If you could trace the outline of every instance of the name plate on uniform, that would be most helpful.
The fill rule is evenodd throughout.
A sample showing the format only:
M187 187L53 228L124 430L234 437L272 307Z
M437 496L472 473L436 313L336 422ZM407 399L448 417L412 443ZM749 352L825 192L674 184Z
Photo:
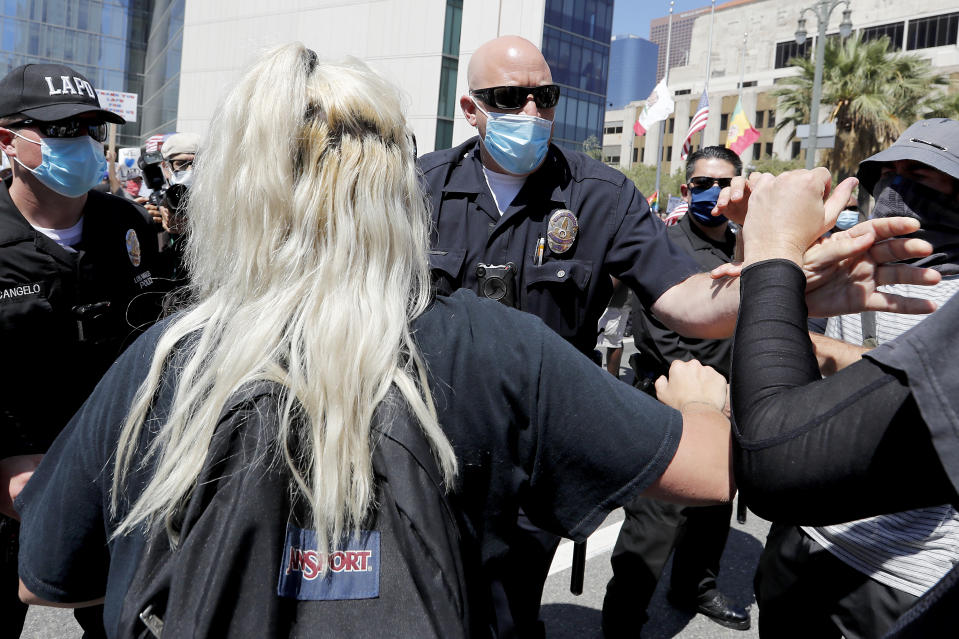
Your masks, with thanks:
M332 552L321 551L317 549L315 532L288 524L277 590L279 596L303 601L346 600L377 598L379 594L380 560L380 533L376 531L361 531L346 539Z

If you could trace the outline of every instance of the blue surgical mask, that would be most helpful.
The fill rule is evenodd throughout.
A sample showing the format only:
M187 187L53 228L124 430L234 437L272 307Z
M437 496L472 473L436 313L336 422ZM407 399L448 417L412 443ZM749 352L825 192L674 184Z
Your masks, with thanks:
M836 227L841 230L846 230L857 224L859 220L859 215L858 211L844 210L839 215L835 224Z
M80 197L99 183L100 177L107 169L107 163L103 153L103 145L86 135L74 138L41 138L40 143L16 133L18 137L32 143L40 145L42 161L38 167L31 169L15 158L22 167L30 172L44 185L63 196L73 198Z
M689 205L689 212L697 222L706 227L717 227L728 221L726 217L721 215L712 217L711 212L716 206L721 189L717 184L712 187L705 190L691 189L691 201Z
M528 174L540 166L547 153L552 130L552 121L524 114L489 113L474 100L477 108L487 116L486 133L483 142L486 150L497 164L509 173L517 175Z

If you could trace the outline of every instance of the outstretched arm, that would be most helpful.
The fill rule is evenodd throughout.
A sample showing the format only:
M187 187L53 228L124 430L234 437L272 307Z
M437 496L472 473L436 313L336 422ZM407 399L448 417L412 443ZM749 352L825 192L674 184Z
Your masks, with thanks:
M829 178L825 170L792 173L762 181L753 191L745 238L746 267L742 277L743 305L738 323L732 373L732 393L737 481L752 507L761 515L783 521L818 525L949 501L954 495L906 385L871 361L861 361L826 379L821 379L806 329L804 289L808 290L808 275L799 268L804 246L818 236L829 219L821 201ZM774 198L784 203L781 207L768 206Z
M677 360L671 363L669 378L661 376L656 382L657 399L680 411L683 417L683 434L677 451L663 475L644 492L646 496L672 502L696 505L730 501L735 493L730 450L730 423L723 411L727 401L726 381L719 373L695 360L688 362Z

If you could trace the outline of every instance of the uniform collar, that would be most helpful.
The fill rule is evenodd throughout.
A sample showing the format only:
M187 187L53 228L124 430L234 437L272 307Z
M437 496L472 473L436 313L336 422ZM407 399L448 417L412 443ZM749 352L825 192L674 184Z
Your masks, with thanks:
M33 238L37 232L24 217L12 200L8 190L13 178L0 182L0 244L3 244L28 238Z
M566 156L559 147L551 144L546 159L541 167L528 176L521 193L533 189L538 195L537 199L547 198L568 208L570 200L571 172ZM444 192L471 194L479 194L487 189L485 178L482 171L482 163L480 155L479 138L476 136L460 147L457 159L448 181L443 188ZM460 167L464 170L454 170Z
M704 233L697 225L692 222L690 214L686 214L680 219L679 224L684 227L692 245L695 250L706 250L715 249L724 251L735 243L735 236L727 225L724 236L724 240L720 242L715 241Z

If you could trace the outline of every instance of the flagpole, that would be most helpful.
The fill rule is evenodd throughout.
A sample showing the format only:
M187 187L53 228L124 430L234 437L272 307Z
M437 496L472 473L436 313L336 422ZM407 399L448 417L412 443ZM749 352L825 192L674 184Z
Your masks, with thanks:
M659 190L660 190L663 149L663 144L665 136L665 127L667 118L661 121L657 155L657 167L655 189L655 193L657 197L656 204L656 212L658 213ZM673 10L675 2L670 0L667 38L667 46L664 64L664 83L668 92L669 61L671 41L671 30Z
M741 75L739 83L739 96L741 99L744 80L745 65L746 49L746 45L748 33L744 32L743 45L741 67Z
M714 20L715 0L711 0L710 25L707 52L707 60L706 75L704 87L704 92L708 94L708 86L710 77L711 55L711 49L713 38ZM705 127L701 130L700 145L701 149L704 145Z

